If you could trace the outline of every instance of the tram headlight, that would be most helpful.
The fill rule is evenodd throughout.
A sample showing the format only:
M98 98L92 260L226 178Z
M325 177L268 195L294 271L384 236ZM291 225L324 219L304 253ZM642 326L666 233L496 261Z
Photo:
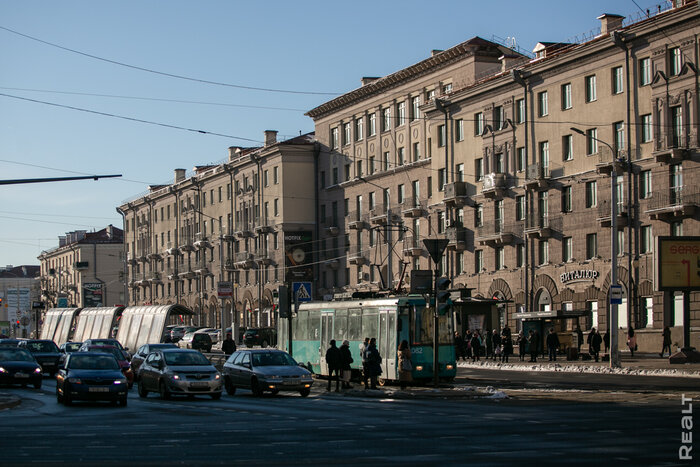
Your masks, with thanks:
M416 371L423 371L423 366L421 365L419 365L415 367Z
M446 366L446 370L453 370L454 368L454 366L450 364L447 364Z

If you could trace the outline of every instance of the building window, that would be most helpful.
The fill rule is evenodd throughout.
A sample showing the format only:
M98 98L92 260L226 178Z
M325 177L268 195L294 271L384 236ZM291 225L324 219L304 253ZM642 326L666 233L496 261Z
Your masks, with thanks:
M337 185L339 182L338 172L338 168L336 167L335 166L332 170L332 183L333 185Z
M652 118L651 114L647 114L640 117L641 123L641 143L651 142L653 138L652 125Z
M402 183L398 185L397 196L398 197L397 202L399 204L403 204L403 203L405 199L405 187Z
M273 184L277 185L279 182L278 172L278 168L276 165L273 169Z
M391 123L391 109L389 108L385 108L383 109L382 110L382 131L386 131L390 130L392 126Z
M481 250L475 250L474 261L475 268L474 273L477 273L476 274L480 273L484 270L483 261L483 251Z
M596 258L598 254L597 233L590 233L592 234L587 234L586 239L586 259L590 260Z
M543 141L539 143L540 163L544 174L547 168L548 170L549 164L549 146L548 141Z
M619 66L612 69L612 94L620 94L624 91L623 80L623 67Z
M463 262L464 264L464 256L463 252L460 251L455 254L455 271L456 275L461 275L464 271Z
M597 129L593 128L586 131L586 135L587 147L586 146L587 155L593 155L598 153L598 146Z
M384 171L388 171L389 169L389 163L390 153L387 151L383 153L383 169Z
M516 245L516 267L523 267L524 265L525 251L525 245L521 243Z
M373 156L372 155L369 159L368 168L368 172L370 175L374 173L375 171L375 157Z
M273 204L273 212L275 217L279 216L279 199L277 198L275 198Z
M461 163L456 165L455 181L460 182L464 181L464 165L465 164Z
M571 83L568 83L561 86L561 100L562 110L572 109L572 90Z
M516 150L516 167L517 171L521 172L525 170L526 163L525 158L525 147L518 147Z
M521 124L525 122L525 103L524 99L517 99L515 105L515 122L519 124Z
M446 144L446 140L445 125L444 124L438 126L438 147L444 147Z
M542 92L538 93L538 116L541 117L548 115L548 94L546 90Z
M538 246L538 265L545 265L549 263L549 244L548 240L540 240Z
M563 161L569 161L573 160L573 138L571 134L562 136L562 157Z
M653 252L653 245L652 228L649 224L648 226L641 226L640 231L640 253L644 254Z
M339 128L335 127L331 129L331 148L336 150L339 146Z
M397 160L398 166L403 166L405 163L405 151L403 147L401 147L397 149Z
M400 126L405 124L406 118L406 105L405 101L404 101L397 103L397 126Z
M505 266L505 262L504 247L500 246L495 248L495 268L496 270L500 270L504 268Z
M437 213L437 233L439 234L444 233L445 229L446 220L445 213L441 211L440 211L438 212Z
M345 176L344 181L349 181L351 177L351 164L345 164Z
M639 77L640 86L650 85L652 78L651 63L650 58L643 58L639 60L639 71L640 79Z
M482 227L483 225L483 206L482 204L478 204L475 208L475 227Z
M502 129L505 121L505 117L504 110L503 106L495 106L493 113L493 129L498 130Z
M515 197L516 219L517 221L521 221L525 219L525 196L523 195L519 195Z
M504 163L504 155L501 153L497 153L494 157L494 172L499 173L503 173L505 172Z
M376 113L370 113L368 116L368 136L375 136L376 134Z
M411 117L412 121L414 121L420 119L420 109L421 101L420 96L416 96L411 99Z
M682 119L682 111L681 106L675 106L670 108L671 118L671 141L672 147L679 147L681 143L682 139L682 130L683 126Z
M562 188L562 212L572 212L572 186L566 186Z
M351 128L350 123L344 123L343 126L343 145L349 145L351 142Z
M430 102L434 100L435 98L436 92L434 89L426 91L426 94L428 102Z
M617 233L617 252L618 256L622 256L625 255L625 234L624 230L619 230Z
M437 183L438 181L438 191L444 191L445 186L446 182L446 169L444 168L439 168L437 174L438 178Z
M359 177L363 176L364 175L363 170L363 162L362 160L358 160L356 163L356 176Z
M413 142L413 160L414 162L419 160L421 156L420 151L420 144L419 142L415 142L414 144Z
M573 257L573 246L572 237L564 237L562 240L562 262L568 262L572 261Z
M484 169L483 160L482 158L479 158L475 159L475 171L476 181L480 181L483 180L484 176Z
M323 189L326 187L326 173L325 171L321 171L320 176L320 188Z
M640 172L640 199L647 199L651 197L652 193L652 175L651 170L647 170Z
M483 132L484 126L484 119L483 115L480 111L479 113L474 114L474 132L476 136L481 136Z
M457 142L462 141L464 140L464 136L463 119L457 119L455 123L455 138Z
M597 206L597 181L590 181L586 183L586 192L585 197L586 195L585 204L586 208L589 208Z
M671 223L671 236L678 237L683 236L683 226L682 221L676 221Z
M356 141L360 141L362 140L364 136L363 129L363 120L365 120L361 117L355 120L355 139Z
M682 64L682 56L681 51L679 47L669 48L669 76L675 76L679 75L681 70Z
M587 103L593 102L597 100L596 77L595 75L585 77L585 89L586 93L585 95Z

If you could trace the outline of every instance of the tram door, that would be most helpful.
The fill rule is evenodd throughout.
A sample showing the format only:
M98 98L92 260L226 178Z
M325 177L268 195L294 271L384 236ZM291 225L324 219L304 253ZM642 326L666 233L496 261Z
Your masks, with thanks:
M396 313L392 310L380 310L379 332L380 331L379 351L382 358L382 377L386 379L393 380L397 379L396 372L396 353L397 349L396 336Z
M327 375L328 373L327 363L325 357L326 351L330 345L330 340L333 339L332 332L333 334L333 316L332 312L322 312L321 315L320 338L319 353L320 368L323 375Z

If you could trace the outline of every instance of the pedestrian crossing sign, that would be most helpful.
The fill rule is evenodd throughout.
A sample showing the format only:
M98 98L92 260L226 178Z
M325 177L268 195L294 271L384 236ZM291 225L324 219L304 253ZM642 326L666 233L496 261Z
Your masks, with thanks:
M293 282L293 292L292 299L295 299L299 302L308 302L312 300L311 289L312 285L311 282Z

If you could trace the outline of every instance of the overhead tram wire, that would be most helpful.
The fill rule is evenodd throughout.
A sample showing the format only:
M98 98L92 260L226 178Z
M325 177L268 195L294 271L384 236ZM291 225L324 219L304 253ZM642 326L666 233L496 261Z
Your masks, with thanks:
M340 93L288 90L240 85L207 80L169 73L129 64L101 57L46 41L17 31L0 25L0 29L43 44L76 54L86 57L120 66L145 72L168 77L207 84L248 90L279 93L313 95L321 95L338 96Z

